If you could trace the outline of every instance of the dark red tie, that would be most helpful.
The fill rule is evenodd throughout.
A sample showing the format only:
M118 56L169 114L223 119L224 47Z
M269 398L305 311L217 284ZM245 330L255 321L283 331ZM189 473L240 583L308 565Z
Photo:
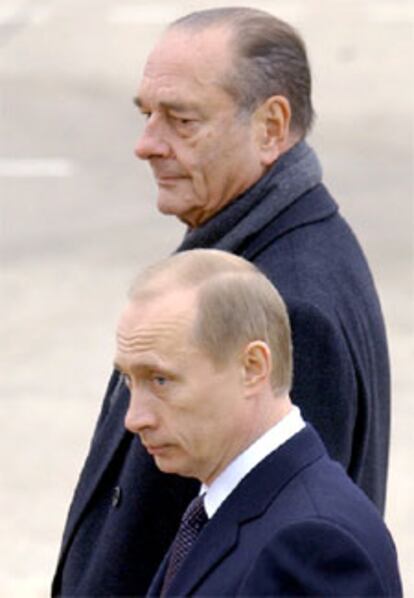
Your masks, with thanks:
M197 538L200 531L208 519L204 506L203 496L197 496L188 506L182 518L179 529L173 542L170 556L161 592L161 597L165 596L172 581L184 562Z

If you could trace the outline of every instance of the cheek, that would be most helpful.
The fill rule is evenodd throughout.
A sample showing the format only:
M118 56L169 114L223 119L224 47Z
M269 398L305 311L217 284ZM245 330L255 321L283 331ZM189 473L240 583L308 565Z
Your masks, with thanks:
M221 155L217 150L219 146L220 138L215 132L210 130L208 131L204 131L190 141L189 141L185 152L187 158L186 162L188 168L194 176L205 177L211 173L212 169L220 163L221 159Z
M198 163L194 165L192 172L192 182L196 195L200 198L203 205L214 204L216 200L221 198L222 188L224 187L223 180L227 178L229 160L227 156L219 152L214 147L205 150L199 157Z
M205 453L212 441L217 424L217 415L212 404L208 402L208 396L202 402L195 404L189 400L189 407L178 414L176 414L174 428L180 443L186 451L195 456L199 456Z
M229 134L228 137L217 140L205 154L204 166L206 179L212 187L219 187L233 184L244 177L246 169L250 167L250 160L248 157L248 142L241 134Z

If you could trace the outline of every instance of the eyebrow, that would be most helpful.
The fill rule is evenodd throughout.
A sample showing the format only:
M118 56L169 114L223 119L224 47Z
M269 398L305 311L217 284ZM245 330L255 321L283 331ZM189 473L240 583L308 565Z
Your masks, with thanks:
M121 373L126 373L127 369L133 372L138 370L142 372L149 372L156 371L164 374L167 376L172 377L176 376L176 372L175 372L169 368L164 366L160 363L150 361L137 364L131 364L131 368L124 368L116 359L113 364L114 368Z
M182 112L186 111L195 110L199 111L199 107L193 103L188 103L177 101L162 101L158 103L160 107L168 110L172 110L178 112ZM133 102L135 106L142 110L144 109L144 103L138 95L133 98Z

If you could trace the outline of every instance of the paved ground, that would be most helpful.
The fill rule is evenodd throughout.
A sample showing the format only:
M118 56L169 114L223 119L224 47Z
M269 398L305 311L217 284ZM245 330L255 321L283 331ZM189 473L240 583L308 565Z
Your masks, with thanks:
M0 100L1 324L1 466L0 595L10 597L46 597L68 504L88 444L112 360L114 323L127 286L139 266L172 250L183 232L181 225L154 212L154 189L146 166L136 162L131 151L140 126L131 102L143 60L163 22L197 7L219 5L214 1L181 2L94 0L2 0L0 8ZM318 122L312 140L323 160L326 179L356 231L370 259L382 299L389 334L393 371L393 429L387 519L398 545L407 596L414 596L414 545L412 461L413 388L413 63L413 24L410 1L398 0L276 0L254 3L294 22L306 36L313 65Z

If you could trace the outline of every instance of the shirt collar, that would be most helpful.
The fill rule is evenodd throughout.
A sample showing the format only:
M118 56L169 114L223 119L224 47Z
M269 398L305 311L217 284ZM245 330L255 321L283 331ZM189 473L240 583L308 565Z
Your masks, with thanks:
M200 490L200 494L205 494L204 499L204 504L208 518L212 517L224 501L241 481L256 465L293 436L305 427L305 423L297 406L293 406L287 415L280 421L266 432L244 451L236 457L214 481L209 487L203 484Z

